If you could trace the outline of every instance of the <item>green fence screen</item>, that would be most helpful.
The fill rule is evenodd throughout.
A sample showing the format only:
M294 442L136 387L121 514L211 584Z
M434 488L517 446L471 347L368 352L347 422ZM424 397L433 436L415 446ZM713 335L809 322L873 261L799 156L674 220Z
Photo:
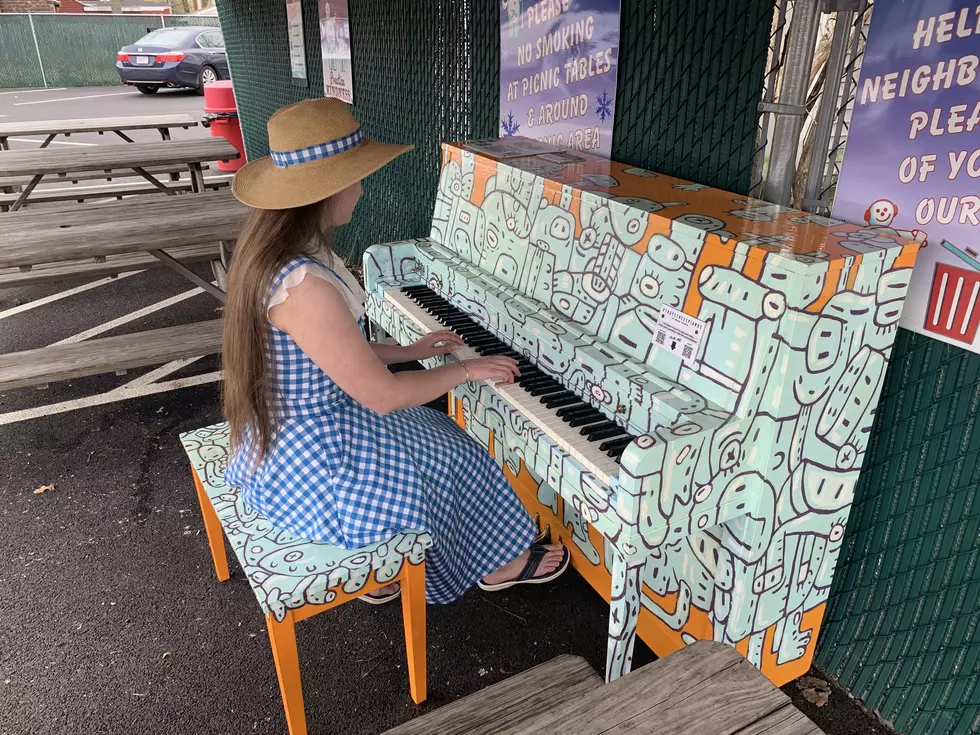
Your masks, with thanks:
M338 234L338 250L354 257L372 243L428 234L435 193L441 141L491 137L498 135L499 37L499 2L495 0L359 0L350 3L355 112L369 134L381 140L413 143L417 149L369 179L356 221ZM623 0L619 87L613 154L614 158L741 192L748 190L756 120L773 8L772 0ZM323 94L316 2L303 1L309 88L291 85L283 4L277 0L217 0L250 158L267 154L265 125L269 114L282 105Z
M0 14L0 88L42 87L47 86L85 86L116 85L121 82L115 67L117 51L122 47L133 43L149 31L166 26L189 25L218 26L218 18L205 16L128 16L40 13L36 14Z
M980 732L980 425L980 356L901 329L886 380L862 478L859 483L833 586L828 612L818 644L816 661L902 732L912 735L965 735Z

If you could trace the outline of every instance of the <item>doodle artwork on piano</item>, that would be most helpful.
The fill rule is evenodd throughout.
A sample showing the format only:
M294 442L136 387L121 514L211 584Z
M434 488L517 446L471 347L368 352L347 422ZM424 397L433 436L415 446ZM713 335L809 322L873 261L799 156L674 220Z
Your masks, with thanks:
M636 633L660 656L696 639L716 639L734 646L779 685L808 670L918 245L877 232L583 154L579 163L556 165L541 156L499 161L467 151L465 145L446 145L430 238L374 246L364 255L370 319L401 344L431 330L457 325L468 344L481 353L509 351L522 356L530 377L504 389L472 382L456 389L454 417L495 456L531 513L572 548L575 568L611 603L607 679L628 671Z

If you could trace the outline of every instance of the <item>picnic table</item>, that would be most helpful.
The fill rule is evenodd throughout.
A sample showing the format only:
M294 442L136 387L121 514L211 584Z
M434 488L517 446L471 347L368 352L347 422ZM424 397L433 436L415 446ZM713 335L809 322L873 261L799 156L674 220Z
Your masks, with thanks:
M248 210L227 190L166 198L134 199L116 202L15 212L0 217L0 268L17 268L28 272L35 266L91 259L99 263L111 256L147 253L223 301L224 293L199 277L165 251L210 243L233 243Z
M628 733L669 733L673 735L822 735L822 731L791 703L791 699L732 648L714 641L698 641L606 685L582 659L565 656L505 680L388 731L385 735L537 735L544 732L565 735L624 735Z
M200 140L121 144L94 147L81 150L62 151L48 148L22 151L8 151L0 154L0 177L31 176L30 182L10 206L10 211L16 211L28 200L32 192L45 176L67 177L74 172L85 171L130 169L161 191L174 196L178 194L146 170L147 167L177 165L186 166L190 172L192 192L199 193L205 190L202 163L216 160L227 161L239 157L237 149L221 137Z
M23 210L0 216L0 282L29 283L37 270L36 282L46 282L63 277L108 274L147 266L146 261L171 268L223 302L225 293L186 267L186 262L200 262L202 254L218 255L218 244L236 240L248 209L225 190L178 197L161 197L104 203ZM143 366L214 353L220 349L221 321L215 320L0 355L0 391Z
M163 114L156 115L56 120L0 123L0 150L9 150L8 138L26 135L42 135L47 136L39 148L46 148L59 134L69 138L72 133L99 133L112 132L130 144L134 141L122 131L156 129L164 141L171 140L170 129L179 127L186 130L199 124L188 114Z

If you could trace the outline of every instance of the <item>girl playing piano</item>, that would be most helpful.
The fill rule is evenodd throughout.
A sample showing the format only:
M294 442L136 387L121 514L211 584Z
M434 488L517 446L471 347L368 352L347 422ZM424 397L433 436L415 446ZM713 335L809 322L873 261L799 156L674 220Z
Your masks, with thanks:
M351 549L381 541L402 530L426 530L436 542L427 555L427 600L433 603L451 603L476 582L487 591L554 580L568 567L569 555L561 545L536 545L534 525L493 459L447 416L423 406L465 381L494 380L511 383L518 371L512 358L496 356L456 362L434 369L393 374L384 366L448 354L463 343L453 332L434 332L407 347L368 343L364 335L364 291L330 248L330 228L347 223L361 194L361 180L411 148L367 140L342 101L319 98L280 109L268 122L271 156L247 163L234 177L234 196L253 209L237 243L229 274L223 343L224 409L231 427L233 451L227 473L228 482L241 487L246 503L279 527L305 538ZM397 584L362 598L379 605L399 597Z

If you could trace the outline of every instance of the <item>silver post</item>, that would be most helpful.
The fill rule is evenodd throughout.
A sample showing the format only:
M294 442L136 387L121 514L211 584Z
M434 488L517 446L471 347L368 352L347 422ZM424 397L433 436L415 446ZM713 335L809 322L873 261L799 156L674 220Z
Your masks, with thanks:
M45 89L48 85L46 78L46 75L44 70L43 63L36 33L32 14L28 14L29 22L36 51L43 82Z
M842 83L845 58L855 14L853 11L840 11L837 15L832 43L827 65L824 89L819 110L814 137L813 152L808 173L802 208L806 211L826 214L830 211L828 204L820 199L824 172L829 154L830 141L837 112Z
M787 52L779 102L768 108L775 116L769 167L763 199L784 206L790 203L792 184L795 172L800 135L806 113L805 104L820 18L819 0L797 0L787 40Z

